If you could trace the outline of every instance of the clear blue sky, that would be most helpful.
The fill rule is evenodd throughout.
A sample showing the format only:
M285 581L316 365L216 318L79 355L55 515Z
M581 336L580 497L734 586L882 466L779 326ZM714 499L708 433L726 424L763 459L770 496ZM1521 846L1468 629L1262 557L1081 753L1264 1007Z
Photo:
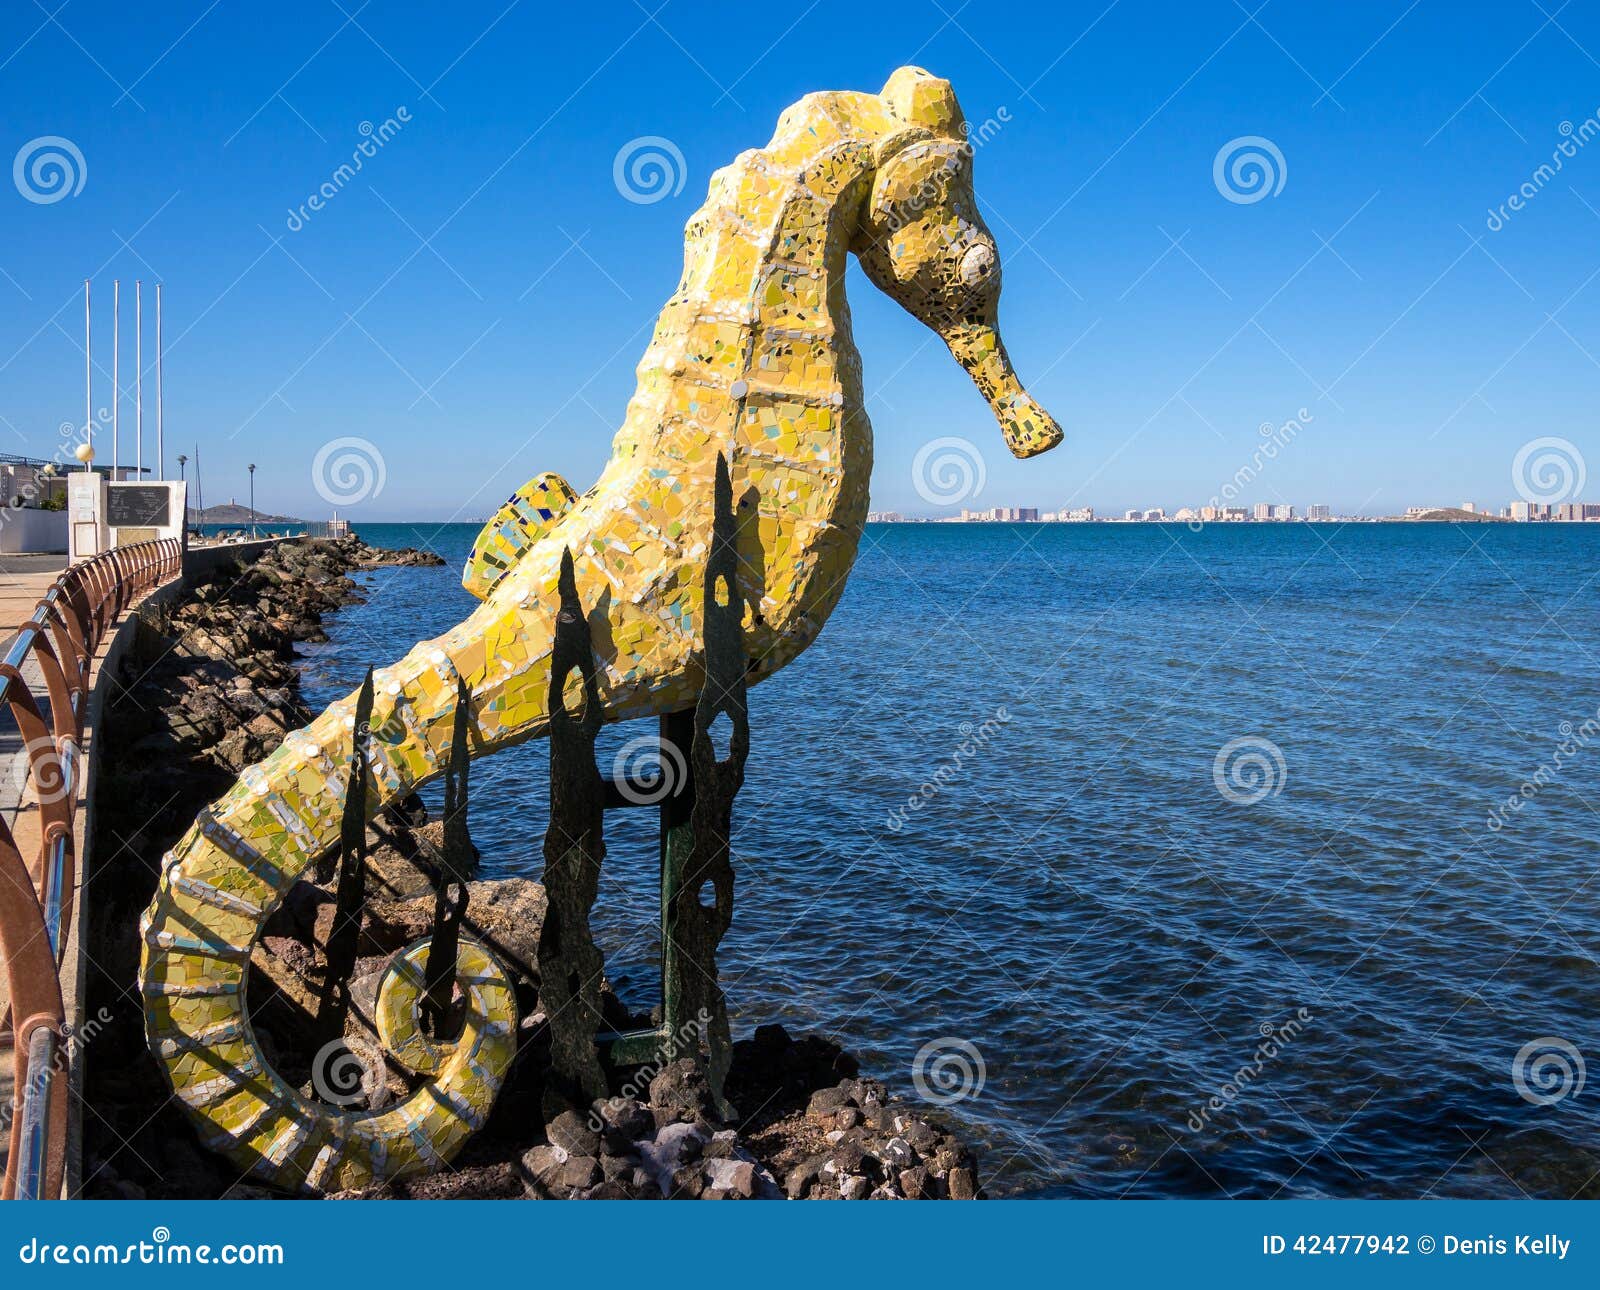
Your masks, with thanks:
M1012 463L982 402L939 345L853 271L851 297L878 445L874 505L926 512L912 485L912 458L930 437L962 435L983 448L988 479L978 504L1177 505L1204 501L1250 457L1261 425L1309 411L1313 420L1243 497L1389 512L1410 502L1509 501L1515 451L1538 434L1569 438L1599 471L1600 138L1582 148L1495 232L1485 222L1600 105L1600 12L1558 0L1309 4L1231 0L968 3L663 4L400 3L395 0L183 0L157 5L15 0L0 15L0 150L7 159L40 135L71 139L87 166L81 192L47 204L0 185L0 450L49 455L61 422L83 420L80 280L94 277L98 360L108 373L111 280L124 280L125 374L131 372L132 279L166 283L168 453L200 443L208 503L242 495L252 459L262 509L320 517L310 464L330 438L360 435L382 448L384 491L350 513L368 519L482 517L525 477L553 468L584 488L601 468L656 313L678 279L682 229L716 167L768 139L780 110L811 89L876 88L897 65L913 61L952 81L971 120L1010 116L977 157L977 186L1005 262L1004 333L1024 380L1068 430L1066 445L1036 462ZM612 177L617 150L646 134L672 140L686 161L683 191L648 205L623 199ZM1212 179L1217 150L1240 135L1271 139L1286 163L1282 191L1253 203L1226 201ZM379 124L403 106L412 119L298 232L289 217ZM97 373L96 405L109 403L110 376Z

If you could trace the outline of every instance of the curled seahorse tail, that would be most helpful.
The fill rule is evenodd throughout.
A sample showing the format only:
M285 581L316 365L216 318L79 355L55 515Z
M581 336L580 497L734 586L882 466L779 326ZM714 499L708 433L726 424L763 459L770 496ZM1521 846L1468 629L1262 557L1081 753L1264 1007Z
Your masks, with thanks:
M427 941L396 954L379 985L375 1023L386 1052L425 1081L405 1099L382 1110L353 1110L335 1104L350 1090L332 1071L313 1070L313 1097L293 1087L271 1067L251 1026L247 998L251 959L264 925L290 889L337 832L335 802L326 787L343 779L334 773L341 743L348 758L347 704L337 704L309 728L291 734L267 762L246 772L244 782L209 809L164 860L157 893L141 923L141 981L148 1042L208 1147L226 1154L257 1177L286 1189L328 1193L437 1169L449 1160L488 1117L516 1051L518 1015L513 984L488 948L464 935L459 944L457 983L467 1003L461 1034L452 1042L433 1042L419 1022ZM374 807L407 791L416 778L375 764ZM289 807L282 786L298 782L323 785ZM318 1055L319 1064L344 1050L331 1044Z
M258 1177L285 1188L329 1193L441 1168L486 1120L515 1053L517 1013L513 986L491 952L467 936L460 941L457 980L468 1005L461 1035L454 1043L436 1044L427 1038L417 1016L428 942L418 942L396 957L380 985L377 1021L382 1044L397 1060L429 1078L405 1100L381 1111L347 1111L299 1092L271 1068L250 1025L246 999L252 944L271 907L257 907L196 872L237 865L241 838L219 844L214 831L172 854L156 900L142 922L143 952L141 976L148 1038L178 1098L192 1115L208 1148L227 1154Z

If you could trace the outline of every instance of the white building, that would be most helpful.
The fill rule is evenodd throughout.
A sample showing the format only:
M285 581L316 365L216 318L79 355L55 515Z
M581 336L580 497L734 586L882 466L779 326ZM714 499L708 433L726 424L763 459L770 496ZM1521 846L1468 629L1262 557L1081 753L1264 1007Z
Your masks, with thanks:
M0 464L0 505L8 508L37 507L47 500L65 496L66 488L65 475L52 463L19 463Z

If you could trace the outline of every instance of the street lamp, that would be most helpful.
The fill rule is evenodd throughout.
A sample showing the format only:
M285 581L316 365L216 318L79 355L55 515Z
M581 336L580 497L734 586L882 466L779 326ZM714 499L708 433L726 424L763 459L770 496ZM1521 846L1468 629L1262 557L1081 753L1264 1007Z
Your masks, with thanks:
M184 478L184 467L188 459L187 454L179 454L176 459L180 469L180 483Z
M256 530L256 510L254 504L253 479L257 467L255 463L250 463L248 467L249 477L249 491L251 522L251 535L253 540L257 535Z

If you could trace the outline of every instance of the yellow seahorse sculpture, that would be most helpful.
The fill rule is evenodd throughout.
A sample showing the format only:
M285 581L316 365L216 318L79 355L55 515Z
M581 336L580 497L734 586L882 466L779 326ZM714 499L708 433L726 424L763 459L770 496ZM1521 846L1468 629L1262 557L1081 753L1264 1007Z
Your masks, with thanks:
M605 720L643 717L691 706L701 686L698 635L718 455L728 460L736 497L754 510L754 547L741 551L752 681L771 675L814 640L840 596L866 519L872 446L845 293L847 253L854 251L870 280L937 332L992 406L1011 452L1026 458L1058 444L1062 431L1019 385L995 327L1001 275L994 242L975 206L965 122L948 82L908 66L895 71L881 93L817 92L786 110L768 147L746 152L713 176L707 200L686 225L684 275L660 316L608 467L582 497L557 476L543 474L515 494L480 536L463 581L485 603L460 625L376 673L369 808L375 811L443 771L460 677L470 686L473 756L544 734L559 563L569 549L591 623ZM294 734L210 808L165 858L157 894L143 922L142 982L149 1042L208 1144L279 1186L326 1192L434 1169L450 1158L488 1115L515 1052L517 1016L511 983L488 949L463 937L458 982L470 1006L460 1038L447 1044L428 1039L417 1020L425 941L398 956L380 988L376 1022L387 1053L424 1080L410 1096L385 1110L344 1110L297 1091L272 1069L253 1035L245 1003L251 956L264 922L294 883L337 839L355 716L352 695Z

